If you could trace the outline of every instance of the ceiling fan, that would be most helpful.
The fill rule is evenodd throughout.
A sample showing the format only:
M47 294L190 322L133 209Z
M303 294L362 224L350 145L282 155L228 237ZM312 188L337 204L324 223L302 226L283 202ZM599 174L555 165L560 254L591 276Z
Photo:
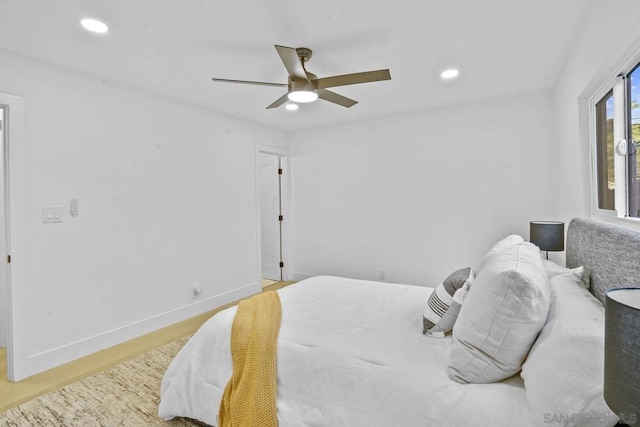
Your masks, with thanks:
M389 69L385 69L319 78L314 74L306 70L305 64L312 57L312 50L304 47L296 48L274 45L288 73L288 84L278 83L212 78L216 82L222 82L269 86L287 87L287 93L265 108L270 109L277 108L289 100L298 103L312 102L319 98L348 108L354 105L358 102L327 89L334 87L387 80L391 79Z

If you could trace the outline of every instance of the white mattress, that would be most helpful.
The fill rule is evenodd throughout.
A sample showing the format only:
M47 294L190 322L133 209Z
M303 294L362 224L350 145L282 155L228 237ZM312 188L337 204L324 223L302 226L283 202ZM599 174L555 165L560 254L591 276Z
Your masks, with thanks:
M497 384L458 384L448 379L446 372L452 338L435 339L422 336L422 314L431 288L330 277L314 277L280 290L283 314L278 346L278 417L280 427L327 426L497 426L530 425L523 383L518 375ZM162 382L159 415L165 418L190 417L212 425L217 425L217 415L224 388L231 375L230 329L236 310L232 307L217 314L204 324L171 363Z

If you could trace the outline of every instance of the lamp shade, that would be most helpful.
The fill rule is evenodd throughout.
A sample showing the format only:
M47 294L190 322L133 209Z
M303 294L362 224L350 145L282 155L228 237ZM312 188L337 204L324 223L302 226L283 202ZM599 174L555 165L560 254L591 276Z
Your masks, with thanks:
M544 251L564 251L564 222L548 221L530 221L530 242L534 244Z
M629 422L630 417L640 417L640 288L620 288L610 290L606 293L605 308L605 348L604 371L604 398L610 409L618 415L623 422Z

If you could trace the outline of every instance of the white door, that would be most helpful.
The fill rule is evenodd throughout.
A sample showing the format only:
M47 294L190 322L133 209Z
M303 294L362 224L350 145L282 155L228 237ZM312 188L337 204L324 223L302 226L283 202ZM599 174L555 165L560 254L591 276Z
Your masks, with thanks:
M281 206L280 159L277 155L259 152L257 162L257 178L260 208L261 242L261 257L262 279L282 280L281 253Z

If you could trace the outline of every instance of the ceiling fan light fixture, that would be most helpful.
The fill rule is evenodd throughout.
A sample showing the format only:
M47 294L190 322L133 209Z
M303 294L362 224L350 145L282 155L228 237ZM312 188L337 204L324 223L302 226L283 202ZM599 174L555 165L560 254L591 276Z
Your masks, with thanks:
M358 84L391 80L391 75L389 69L383 69L319 78L313 73L306 70L305 65L313 53L309 48L295 48L278 45L274 46L288 74L287 84L256 81L238 80L219 78L211 78L216 82L239 83L243 84L280 87L286 87L288 91L266 107L267 111L285 105L288 110L297 106L286 106L290 103L310 103L315 101L319 98L325 101L347 108L354 107L358 102L327 89L330 88Z
M289 111L293 111L298 110L299 106L297 104L293 103L288 103L285 105L285 109Z
M309 90L298 90L289 92L287 96L289 100L298 103L309 103L314 101L318 99L318 95L315 91Z

